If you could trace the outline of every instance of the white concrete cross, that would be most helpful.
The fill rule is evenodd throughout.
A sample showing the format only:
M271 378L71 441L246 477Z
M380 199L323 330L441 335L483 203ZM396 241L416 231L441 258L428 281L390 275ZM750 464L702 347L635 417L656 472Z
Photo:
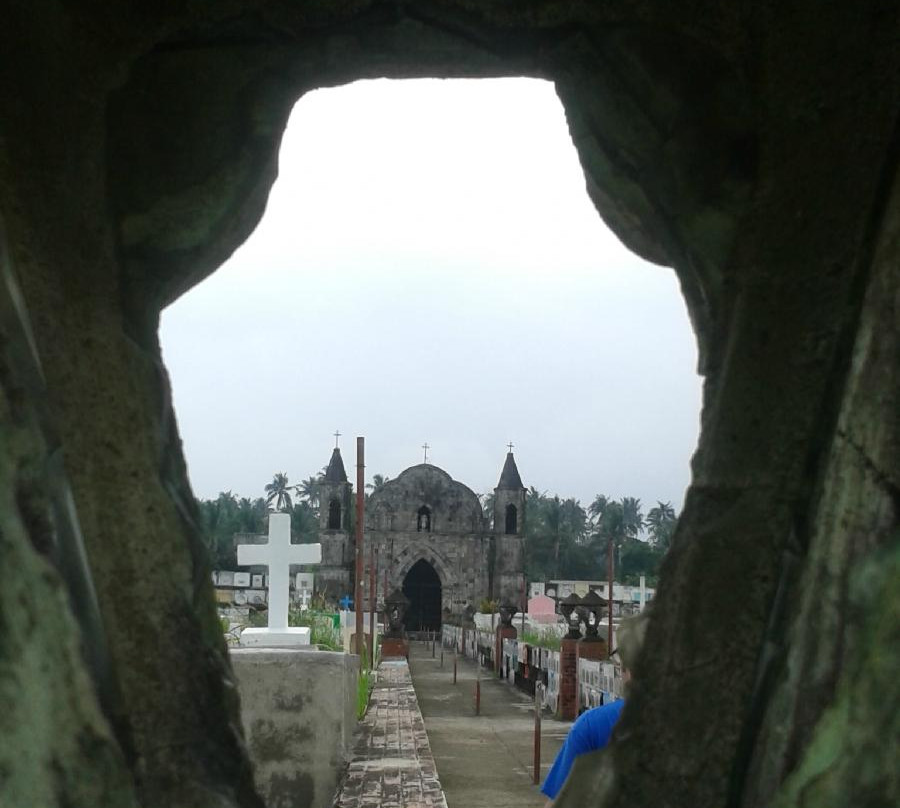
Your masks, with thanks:
M268 628L246 628L241 635L241 644L264 645L298 645L309 644L309 627L288 627L288 610L290 571L290 564L316 564L321 562L321 544L290 544L290 513L270 513L269 518L268 544L262 545L240 544L237 549L238 562L239 566L265 565L269 568L268 597Z

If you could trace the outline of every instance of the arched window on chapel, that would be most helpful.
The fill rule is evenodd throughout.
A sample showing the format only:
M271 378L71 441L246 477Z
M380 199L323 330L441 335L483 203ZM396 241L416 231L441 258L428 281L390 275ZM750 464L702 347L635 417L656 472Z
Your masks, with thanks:
M516 534L518 531L517 516L517 509L515 505L509 503L505 510L505 534Z
M336 499L332 499L329 503L328 522L328 529L333 530L341 530L341 506L340 501Z

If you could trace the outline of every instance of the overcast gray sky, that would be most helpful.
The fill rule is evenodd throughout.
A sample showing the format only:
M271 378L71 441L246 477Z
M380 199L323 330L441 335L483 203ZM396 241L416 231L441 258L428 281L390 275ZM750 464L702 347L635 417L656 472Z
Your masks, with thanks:
M669 500L680 510L698 433L700 394L695 342L673 270L646 263L627 251L601 221L589 199L561 106L550 83L530 79L369 81L307 94L296 105L282 144L279 179L273 188L265 217L249 240L214 274L163 312L161 337L194 493L208 499L224 489L255 498L279 470L295 482L318 472L329 458L336 428L351 479L357 434L367 438L367 480L376 472L392 477L422 459L422 443L430 443L429 460L481 494L495 486L511 440L525 485L588 502L597 494L640 497L648 510L657 500Z

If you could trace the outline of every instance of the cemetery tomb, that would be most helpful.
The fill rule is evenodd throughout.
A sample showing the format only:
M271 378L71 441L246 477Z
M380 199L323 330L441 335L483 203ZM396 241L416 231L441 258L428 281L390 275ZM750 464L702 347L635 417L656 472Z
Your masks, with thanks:
M264 628L246 628L241 634L241 644L257 646L285 646L308 645L310 640L310 627L288 627L288 610L290 575L289 567L293 564L307 564L318 563L321 559L321 546L317 544L291 544L290 529L291 516L285 513L270 513L269 518L269 540L267 544L243 544L238 546L238 563L244 565L265 565L269 568L268 611L268 626Z

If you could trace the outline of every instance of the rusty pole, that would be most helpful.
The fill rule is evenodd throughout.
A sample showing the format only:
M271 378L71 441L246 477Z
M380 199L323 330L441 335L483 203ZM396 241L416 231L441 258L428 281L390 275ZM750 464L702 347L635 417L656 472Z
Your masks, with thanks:
M363 583L364 549L363 545L365 504L364 503L364 437L357 437L357 455L356 528L355 532L356 548L355 603L355 627L357 640L356 647L356 652L360 657L360 664L363 664L364 633L363 612Z
M533 783L536 785L540 783L541 759L541 742L542 698L544 686L542 682L537 682L535 690L534 715L534 737L533 760Z
M614 574L613 543L612 535L608 541L608 634L607 653L612 653L613 649L613 584Z
M369 583L370 593L369 603L370 613L369 625L370 631L369 649L370 669L374 669L375 653L375 616L377 605L377 574L376 570L377 556L375 545L373 541L370 551L370 579Z
M475 715L480 717L481 691L481 666L476 654L476 671L475 694Z
M521 587L522 615L522 634L524 639L526 620L527 601L526 582L525 575L523 574Z

